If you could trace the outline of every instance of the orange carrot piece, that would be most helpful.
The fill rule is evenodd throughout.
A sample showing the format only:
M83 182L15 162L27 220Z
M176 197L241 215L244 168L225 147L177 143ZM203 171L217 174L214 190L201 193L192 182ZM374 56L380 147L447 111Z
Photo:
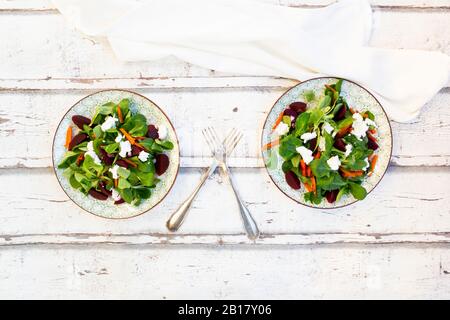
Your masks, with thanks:
M279 145L280 141L281 140L277 139L275 140L271 142L270 142L262 147L262 149L263 151L268 150L278 145Z
M84 159L84 155L83 153L81 154L77 157L76 164L78 167Z
M134 138L136 141L140 141L146 139L146 137L136 137Z
M373 135L377 133L377 130L375 129L370 129L369 132Z
M304 183L305 188L307 192L310 192L314 190L312 188L309 184L305 183Z
M123 117L122 112L120 106L120 104L118 104L117 108L117 112L120 124L121 123L123 123Z
M114 179L114 187L117 188L118 186L118 179Z
M123 160L133 167L136 168L138 165L132 161L128 159L124 158Z
M67 129L66 136L65 145L66 149L68 148L70 143L72 139L72 128L70 125Z
M311 177L312 176L312 172L310 167L308 166L306 170L306 173L307 177Z
M378 155L373 155L371 158L371 160L370 165L371 163L370 169L368 175L369 176L371 176L373 174L376 164L378 160Z
M340 169L343 174L343 176L348 178L361 176L365 173L362 170L354 171L347 170L341 167L340 168Z
M306 165L303 159L302 160L301 158L300 163L302 174L302 176L306 176Z
M341 138L343 137L352 130L352 125L350 125L348 126L343 128L339 130L339 131L336 136L336 137Z
M321 155L320 151L317 151L316 156L315 154L314 159L318 159L322 156Z
M314 191L314 194L317 194L317 189L315 177L312 177L311 180L312 184L311 189L312 187L312 191Z
M120 130L127 140L133 145L137 142L136 141L128 132L127 133L125 129L121 128L120 129Z
M284 115L284 110L283 113L282 111L276 120L272 128L272 131L274 131L279 124L280 124L282 120Z
M351 108L349 108L351 113L354 114L356 113L356 110L350 107Z

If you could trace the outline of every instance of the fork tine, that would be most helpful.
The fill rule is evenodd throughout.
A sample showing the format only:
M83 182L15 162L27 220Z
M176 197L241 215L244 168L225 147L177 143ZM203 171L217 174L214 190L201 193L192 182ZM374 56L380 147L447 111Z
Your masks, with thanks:
M215 147L212 142L210 137L209 136L208 131L205 129L203 129L202 132L203 135L205 140L206 141L208 145L211 150L211 151L215 150Z
M216 147L216 149L220 147L218 146L222 146L221 145L219 141L218 135L215 129L213 128L215 127L209 127L210 132L213 139L215 143Z
M228 157L242 138L243 136L243 135L240 131L238 134L239 135L236 135L234 139L226 148L226 151Z
M224 147L225 146L229 145L230 141L231 141L235 138L234 137L238 132L236 128L232 128L226 137L223 142Z

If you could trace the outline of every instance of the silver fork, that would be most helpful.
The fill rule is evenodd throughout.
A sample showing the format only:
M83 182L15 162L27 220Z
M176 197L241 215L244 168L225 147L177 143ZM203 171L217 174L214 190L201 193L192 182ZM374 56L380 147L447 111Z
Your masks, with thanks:
M199 183L192 193L179 207L171 216L166 223L167 228L171 231L175 231L179 229L183 222L196 196L200 190L207 179L213 174L219 163L215 157L213 157L213 161L208 169L202 175ZM222 145L226 146L229 155L231 153L237 144L235 141L238 133L233 131L228 134L228 136L223 140ZM205 129L201 132L205 135Z
M226 159L242 137L242 133L233 128L230 135L237 137L233 141L231 145L227 144L220 144L217 134L214 128L208 127L203 132L204 137L211 149L215 158L222 169L225 176L228 180L234 192L235 197L238 204L244 227L246 231L248 238L253 239L258 238L260 233L256 223L247 208L242 201L237 190L229 168L226 162Z

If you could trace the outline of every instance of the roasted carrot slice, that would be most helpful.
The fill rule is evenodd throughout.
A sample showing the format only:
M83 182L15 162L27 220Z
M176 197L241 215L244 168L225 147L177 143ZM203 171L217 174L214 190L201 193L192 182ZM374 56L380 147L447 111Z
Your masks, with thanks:
M312 172L310 167L308 166L306 170L306 173L307 177L311 177L312 176Z
M341 138L343 137L350 132L351 132L352 128L352 125L350 125L348 126L343 128L339 130L339 131L336 136L336 137Z
M364 173L364 171L360 170L356 171L352 171L344 169L345 168L340 167L341 173L342 171L343 176L348 178L362 176Z
M306 165L303 159L300 160L300 165L302 173L302 176L306 176Z
M123 158L124 161L130 165L135 168L138 166L137 164L130 160L125 158L124 160Z
M263 146L262 149L263 151L268 150L278 145L279 145L280 141L281 140L277 139Z
M120 104L118 104L117 108L117 112L120 124L121 123L123 123L123 116L120 106Z
M314 190L312 188L309 184L305 183L304 183L305 188L307 192L310 192Z
M66 149L68 148L70 143L72 139L72 128L70 125L67 129L66 133L66 137L65 144Z
M373 135L377 133L377 130L375 129L370 129L369 132Z
M84 155L83 153L81 154L77 157L76 164L78 167L84 159Z
M314 157L314 159L319 159L321 156L320 150L319 152L318 150Z
M282 111L276 120L272 128L272 131L274 131L279 124L280 124L282 120L284 115L284 111Z
M114 187L117 188L118 186L118 179L114 179Z
M312 184L311 186L313 192L314 190L314 194L317 194L317 189L315 177L313 177L311 179Z
M374 155L371 157L370 166L371 164L370 169L370 170L368 174L368 176L371 176L373 174L376 164L378 160L378 155Z
M127 133L125 129L121 128L120 129L120 130L127 140L133 145L137 142L136 141L128 132Z

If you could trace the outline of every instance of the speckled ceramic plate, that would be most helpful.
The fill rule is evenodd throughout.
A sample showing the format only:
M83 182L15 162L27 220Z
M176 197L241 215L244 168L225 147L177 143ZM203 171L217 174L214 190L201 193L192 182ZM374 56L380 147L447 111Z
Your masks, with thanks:
M55 134L53 144L53 165L58 181L65 192L73 202L88 212L101 217L115 219L121 219L134 217L144 213L151 209L163 200L172 187L176 179L178 173L180 160L178 140L174 129L170 121L161 109L151 101L145 97L133 92L122 90L108 90L95 93L84 98L78 102L65 114L58 127ZM85 195L71 187L68 180L63 175L63 170L57 169L57 165L63 157L66 151L64 144L66 131L69 125L73 125L71 119L73 115L82 115L91 118L96 107L110 101L117 103L124 98L128 98L132 103L130 107L132 111L141 113L147 118L148 123L167 126L168 132L168 139L173 142L174 148L166 153L170 159L170 164L168 170L160 177L161 181L157 185L149 199L144 201L138 206L134 206L127 204L115 205L111 199L104 201L100 201Z
M377 151L379 158L373 174L364 181L363 185L369 193L373 190L385 174L391 157L392 149L392 132L389 121L385 112L381 105L372 94L356 83L344 79L342 87L342 95L346 100L350 106L356 110L370 110L375 116L375 121L378 126L378 143L380 147ZM349 195L343 197L337 202L330 204L324 199L321 204L317 205L305 202L304 197L305 189L294 190L286 183L284 174L281 168L283 160L279 155L277 149L273 149L274 153L270 150L262 152L263 159L270 177L278 188L287 196L301 204L317 208L336 208L349 205L357 201L353 196ZM322 77L305 81L292 88L280 97L269 113L264 125L262 135L262 147L274 139L272 128L279 114L292 103L296 101L302 101L303 93L308 90L313 90L316 94L323 93L324 84L334 84L339 79L327 77ZM315 102L308 104L308 108L313 107ZM268 165L271 156L272 158L271 165Z

